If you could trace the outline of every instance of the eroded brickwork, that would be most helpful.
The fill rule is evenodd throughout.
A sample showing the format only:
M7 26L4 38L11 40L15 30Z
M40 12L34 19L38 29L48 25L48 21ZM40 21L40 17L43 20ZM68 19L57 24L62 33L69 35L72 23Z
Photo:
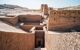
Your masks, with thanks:
M79 28L80 24L80 10L54 10L50 11L50 12L48 24L48 30L61 30L68 29L78 26Z
M42 11L44 15L48 15L48 5L46 4L42 4L41 7L41 11Z

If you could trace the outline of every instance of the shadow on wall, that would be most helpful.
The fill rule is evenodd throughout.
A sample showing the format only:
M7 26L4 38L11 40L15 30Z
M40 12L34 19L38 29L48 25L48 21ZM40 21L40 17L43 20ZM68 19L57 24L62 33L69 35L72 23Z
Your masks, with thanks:
M76 27L78 26L72 28L66 29L64 29L58 28L50 31L59 32L80 32L80 27Z

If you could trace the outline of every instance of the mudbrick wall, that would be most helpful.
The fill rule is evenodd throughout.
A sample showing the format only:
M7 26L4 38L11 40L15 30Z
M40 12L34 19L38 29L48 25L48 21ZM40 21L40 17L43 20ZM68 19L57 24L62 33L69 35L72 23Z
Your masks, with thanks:
M35 37L34 34L29 33L31 34L25 33L18 33L4 32L0 32L0 50L33 50L35 46L35 42L33 41L35 41Z
M22 22L40 22L42 20L42 16L40 15L33 15L27 14L29 15L19 15L19 20Z
M29 31L30 31L33 26L34 25L21 25L20 28L28 32Z
M9 24L15 26L18 22L18 17L17 16L11 17L10 16L8 17L0 18L0 20L1 20L8 23Z
M57 34L46 34L46 37L45 42L46 40L45 45L47 46L45 46L47 50L80 50L80 33L75 33L71 32L73 33L69 33Z
M42 4L41 7L41 13L42 11L44 15L48 15L48 5L46 4Z
M61 30L68 29L75 28L80 26L80 10L51 10L49 14L49 19L48 26L48 30Z
M41 12L43 12L43 8L44 4L41 4Z

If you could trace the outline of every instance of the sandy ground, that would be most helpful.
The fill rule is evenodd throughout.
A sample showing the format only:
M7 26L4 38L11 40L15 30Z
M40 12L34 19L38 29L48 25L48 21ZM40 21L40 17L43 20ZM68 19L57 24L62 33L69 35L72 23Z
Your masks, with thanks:
M60 34L62 33L58 34L55 32L55 35L53 31L53 33L49 33L49 31L47 35L46 33L46 43L45 41L47 50L80 50L80 32L74 32L64 33Z
M0 31L8 32L12 32L23 33L27 33L21 29L11 26L1 21L0 22Z

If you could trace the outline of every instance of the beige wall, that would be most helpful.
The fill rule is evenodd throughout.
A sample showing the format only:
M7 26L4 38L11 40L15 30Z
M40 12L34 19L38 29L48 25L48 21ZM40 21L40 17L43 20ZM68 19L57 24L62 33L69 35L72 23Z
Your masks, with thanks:
M50 11L50 12L48 26L48 30L57 30L57 29L61 30L62 28L62 30L75 27L78 26L80 26L80 10L54 10Z
M45 39L46 43L45 41L46 45L46 49L49 50L80 50L80 34L79 36L80 33L76 33L75 35L75 33L71 33L67 34L63 33L64 34L47 34L46 37L46 41Z
M0 50L33 50L35 46L35 40L34 42L35 38L34 34L29 33L23 34L25 33L18 33L4 32L0 32Z

